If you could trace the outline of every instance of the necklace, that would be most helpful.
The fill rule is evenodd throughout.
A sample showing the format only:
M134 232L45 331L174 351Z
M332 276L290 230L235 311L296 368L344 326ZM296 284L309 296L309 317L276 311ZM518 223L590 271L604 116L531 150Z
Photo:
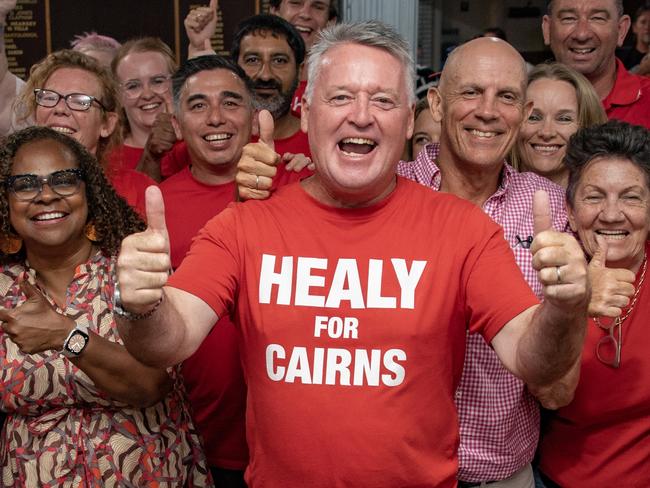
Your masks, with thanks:
M596 345L596 355L599 361L614 368L620 367L621 358L622 336L622 325L632 312L637 301L645 276L647 265L647 256L644 255L641 274L640 278L631 302L625 314L616 318L611 326L606 326L601 324L599 316L594 318L595 324L600 328L606 331L609 334L601 338ZM614 336L614 329L617 329L617 337Z

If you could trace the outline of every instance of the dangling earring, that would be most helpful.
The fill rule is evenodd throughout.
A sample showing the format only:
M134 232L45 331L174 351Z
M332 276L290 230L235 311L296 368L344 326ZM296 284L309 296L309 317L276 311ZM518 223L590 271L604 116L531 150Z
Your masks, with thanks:
M0 249L4 254L9 255L15 254L19 252L22 247L22 238L9 234L11 235L4 235L0 236Z
M92 242L99 242L101 239L101 237L95 226L93 222L89 222L85 225L84 230L84 235Z

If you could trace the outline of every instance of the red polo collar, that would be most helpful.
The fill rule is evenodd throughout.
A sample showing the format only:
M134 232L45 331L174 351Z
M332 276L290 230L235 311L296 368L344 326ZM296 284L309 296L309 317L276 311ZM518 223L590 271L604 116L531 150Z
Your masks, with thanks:
M641 97L641 83L639 77L628 72L621 61L617 57L616 61L617 65L615 84L606 98L602 102L605 110L609 110L613 106L624 106L633 104Z

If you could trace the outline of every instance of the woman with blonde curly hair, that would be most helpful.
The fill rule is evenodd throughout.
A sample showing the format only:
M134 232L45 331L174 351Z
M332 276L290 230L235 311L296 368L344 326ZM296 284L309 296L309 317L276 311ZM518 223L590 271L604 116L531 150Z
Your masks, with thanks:
M119 113L121 109L118 97L118 87L108 71L100 66L96 60L82 53L71 50L61 50L51 54L31 69L30 77L17 102L16 109L19 121L26 125L33 124L50 127L77 140L96 156L119 194L144 215L144 191L146 187L155 183L145 175L134 171L117 173L109 170L106 162L108 154L121 143L121 132L119 128Z

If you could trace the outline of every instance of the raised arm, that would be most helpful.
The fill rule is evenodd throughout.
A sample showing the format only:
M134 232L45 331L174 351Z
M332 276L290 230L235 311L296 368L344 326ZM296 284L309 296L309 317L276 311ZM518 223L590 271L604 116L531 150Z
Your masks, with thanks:
M146 194L147 230L124 238L118 260L118 280L120 292L120 305L127 313L117 317L118 327L127 348L134 356L146 364L161 367L177 364L191 355L199 346L218 319L216 313L202 300L184 291L165 286L171 267L169 252L169 241L165 220L162 195L158 187L148 187Z
M137 407L144 407L154 404L165 396L172 386L170 378L164 369L154 369L139 362L130 355L123 345L111 341L89 330L89 341L79 356L69 358L77 367L86 373L98 388L112 398ZM24 354L33 354L49 350L61 351L68 336L76 327L76 323L69 317L56 311L38 289L25 281L20 285L28 300L14 310L0 310L0 318L3 330Z
M188 53L188 59L204 55L216 54L211 45L211 38L215 33L217 22L218 0L211 0L208 6L195 8L190 11L184 21L185 30L189 40Z
M548 196L545 192L536 192L533 206L535 237L531 249L533 256L533 267L537 270L539 280L543 284L544 302L525 311L507 323L493 339L492 344L499 358L508 369L527 383L539 387L549 385L566 375L579 359L582 350L586 328L587 314L590 292L586 261L582 249L575 239L568 234L551 230Z
M137 170L146 174L152 178L155 182L161 182L162 178L161 163L164 157L173 149L174 144L180 139L172 123L173 116L172 112L173 104L171 99L171 95L168 93L164 95L165 101L165 108L164 112L158 114L155 119L154 124L146 141L143 153L136 167Z

